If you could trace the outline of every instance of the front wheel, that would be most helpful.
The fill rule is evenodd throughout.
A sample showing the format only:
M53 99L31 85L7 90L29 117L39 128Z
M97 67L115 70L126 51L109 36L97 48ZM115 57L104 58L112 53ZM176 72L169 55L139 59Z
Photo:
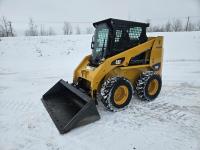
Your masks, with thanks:
M122 77L114 77L110 78L103 83L100 93L101 93L101 100L104 105L108 110L113 111L117 111L121 109L124 109L130 102L132 97L133 91L132 84L126 79Z

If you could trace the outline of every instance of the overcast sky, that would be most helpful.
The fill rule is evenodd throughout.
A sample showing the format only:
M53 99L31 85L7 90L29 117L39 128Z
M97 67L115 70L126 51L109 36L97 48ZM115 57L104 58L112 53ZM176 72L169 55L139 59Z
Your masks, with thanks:
M31 16L36 22L63 22L64 20L74 22L92 22L111 17L121 19L128 19L132 20L143 21L149 18L153 20L158 20L164 18L164 19L168 18L190 16L200 16L200 0L0 0L0 16L6 16L10 20L17 23L26 23Z
M61 21L65 20L74 21L84 21L88 22L106 18L111 17L125 19L131 18L132 19L138 19L138 20L146 18L157 18L177 16L177 17L190 16L200 16L200 0L0 0L0 15L3 15L7 17L11 20L20 21L25 21L32 16L35 20L50 21Z

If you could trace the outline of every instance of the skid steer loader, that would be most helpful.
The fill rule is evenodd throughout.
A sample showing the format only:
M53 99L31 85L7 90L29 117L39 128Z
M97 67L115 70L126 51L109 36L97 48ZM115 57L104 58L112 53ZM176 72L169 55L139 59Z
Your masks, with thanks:
M146 29L150 24L114 19L110 18L93 24L96 29L91 44L92 54L84 58L74 71L73 83L69 83L61 79L48 91L43 95L42 100L45 107L55 124L61 134L65 133L76 127L91 123L101 118L97 110L96 106L100 100L108 111L117 111L126 108L132 98L132 94L136 94L141 100L150 101L156 98L160 92L162 84L161 75L162 77L163 47L163 36L153 37L147 37L146 33Z

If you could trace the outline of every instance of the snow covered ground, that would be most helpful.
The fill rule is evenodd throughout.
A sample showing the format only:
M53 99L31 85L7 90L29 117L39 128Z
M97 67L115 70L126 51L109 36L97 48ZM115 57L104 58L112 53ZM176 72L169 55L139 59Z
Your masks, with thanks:
M41 96L53 85L61 78L71 81L73 71L76 66L81 60L83 56L90 53L90 47L91 35L42 37L26 37L2 38L0 42L0 150L91 150L95 149L100 150L131 150L135 149L142 150L200 150L200 32L189 32L187 33L153 33L149 35L165 35L165 41L164 45L165 51L164 58L163 87L160 95L154 102L143 102L134 97L128 109L124 111L113 113L107 111L100 105L97 107L101 115L101 120L96 122L73 130L67 134L61 135L58 132L40 100Z

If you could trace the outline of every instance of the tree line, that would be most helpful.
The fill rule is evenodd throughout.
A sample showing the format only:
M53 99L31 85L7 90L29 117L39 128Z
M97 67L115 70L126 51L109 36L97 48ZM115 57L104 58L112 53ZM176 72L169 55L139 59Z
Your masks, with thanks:
M29 26L27 30L25 30L25 34L23 35L28 36L47 36L56 35L56 34L55 30L51 27L50 27L47 29L44 28L44 25L41 25L39 26L34 23L33 19L30 19L29 22ZM82 30L81 32L81 28L77 25L75 28L75 31L70 22L66 22L66 20L63 24L62 31L63 31L63 35L80 34L82 34L83 32ZM87 34L92 34L94 31L95 30L91 27L87 27L85 32L84 33Z
M150 27L148 28L147 29L148 32L172 32L191 31L200 31L200 19L199 21L195 23L189 20L191 19L188 16L187 21L186 23L185 23L179 19L175 19L172 21L168 21L164 24L160 25L155 25L150 22L150 20L146 20L146 22L150 23ZM52 27L46 28L42 24L40 25L36 24L32 18L30 18L28 24L28 28L25 30L24 35L27 36L49 36L56 35L56 32ZM80 34L91 34L94 32L94 28L90 26L88 27L86 27L85 31L81 30L82 29L78 25L74 27L72 25L70 22L65 21L64 23L63 21L62 33L63 35ZM1 17L0 20L0 37L8 37L17 36L16 31L14 30L12 22L5 17Z
M25 32L25 36L47 36L56 35L56 34L55 30L51 27L48 28L50 29L45 29L43 25L41 25L39 26L34 23L33 19L30 19L29 22L29 27ZM81 31L81 29L78 24L74 29L70 22L65 21L63 24L62 31L63 35L81 34L83 33L88 34L92 34L94 31L95 30L91 27L87 27L85 32Z
M150 23L150 26L151 27L147 28L148 32L173 32L190 31L200 31L200 19L199 21L195 23L190 21L190 19L188 16L187 21L184 25L184 22L179 19L175 19L171 21L167 21L165 24L157 25L151 24L150 21L150 20L145 21L149 23Z
M45 27L42 23L41 25L36 24L32 18L30 18L28 24L28 28L24 31L24 35L27 36L49 36L56 35L56 32L52 27L46 28ZM78 24L74 28L70 22L65 21L63 24L62 30L62 34L64 35L79 34L91 34L94 32L94 28L89 26L90 27L86 27L85 31L82 31ZM17 35L13 27L12 22L6 19L6 17L1 17L0 20L0 37L8 37L17 36Z

